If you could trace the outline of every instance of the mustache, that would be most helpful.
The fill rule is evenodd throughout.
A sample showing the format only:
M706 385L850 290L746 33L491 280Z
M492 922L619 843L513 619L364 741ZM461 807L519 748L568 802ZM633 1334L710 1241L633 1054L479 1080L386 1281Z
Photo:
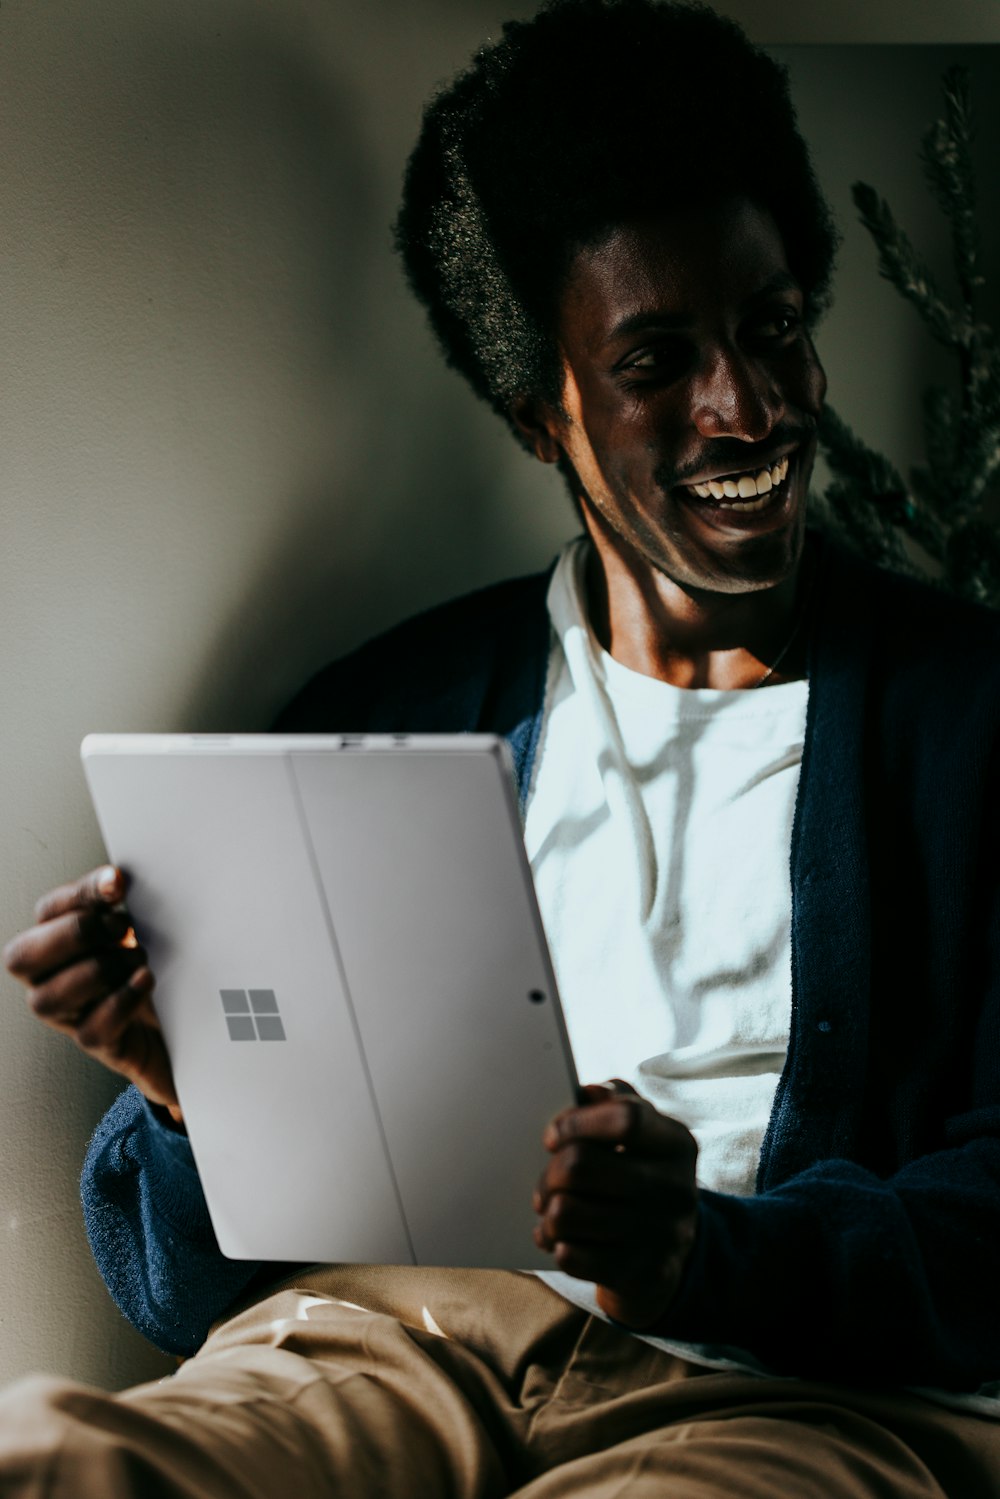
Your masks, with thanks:
M809 440L817 433L818 421L810 417L803 417L800 421L779 423L769 434L765 442L750 444L735 438L715 438L681 466L661 464L654 471L653 480L665 490L697 480L706 470L741 472L772 466L780 452Z

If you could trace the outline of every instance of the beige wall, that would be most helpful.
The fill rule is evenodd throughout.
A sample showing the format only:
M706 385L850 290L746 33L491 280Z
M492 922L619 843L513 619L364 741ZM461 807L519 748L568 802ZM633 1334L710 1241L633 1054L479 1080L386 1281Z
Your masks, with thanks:
M433 599L545 561L574 524L552 474L532 465L441 365L390 256L387 226L422 99L505 17L534 7L480 0L4 0L0 12L0 311L3 356L0 635L2 657L0 934L25 924L36 894L98 860L101 851L77 766L78 741L87 730L260 727L308 670L379 625ZM0 1167L0 1381L38 1367L113 1386L164 1368L118 1320L91 1266L79 1218L76 1179L85 1142L115 1084L27 1016L15 985L3 981L5 1032L0 1067L4 1146ZM860 174L890 190L935 99L936 60L928 53L872 128L861 123L850 89L884 99L884 66L808 50L790 58L835 198ZM842 405L870 437L907 456L914 342L861 246L850 251L857 293L825 330ZM802 39L800 5L756 6L765 32ZM995 4L952 4L948 16L997 17ZM919 193L899 177L900 192L919 209Z

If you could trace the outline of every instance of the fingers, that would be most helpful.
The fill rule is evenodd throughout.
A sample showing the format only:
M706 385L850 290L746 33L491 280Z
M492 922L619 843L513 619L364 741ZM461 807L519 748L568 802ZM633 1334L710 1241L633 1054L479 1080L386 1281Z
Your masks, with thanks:
M533 1207L539 1217L537 1242L543 1247L551 1248L560 1241L581 1240L597 1243L648 1241L669 1231L670 1225L692 1210L696 1200L696 1189L692 1177L681 1167L668 1174L648 1164L644 1167L622 1167L620 1180L605 1192L584 1192L572 1177L568 1186L554 1186L548 1176L544 1176L534 1194Z
M113 866L105 865L89 872L78 881L61 886L49 892L38 901L35 908L35 922L45 922L73 910L102 905L114 905L125 898L125 881L122 872Z
M670 1153L642 1154L632 1148L616 1148L603 1141L575 1141L554 1152L533 1193L533 1206L540 1219L535 1238L539 1246L553 1251L560 1242L618 1243L625 1247L659 1242L670 1237L672 1226L694 1210L697 1194L695 1179L696 1146L686 1130L679 1126L679 1147Z
M168 1055L150 998L156 981L140 949L118 954L123 970L118 981L109 980L107 967L95 962L78 964L49 980L46 984L28 992L29 1005L46 1024L70 1037L89 1056L134 1082L151 1101L165 1106L178 1124L182 1122ZM133 972L124 971L134 963L139 963Z
M684 1125L660 1113L626 1085L617 1083L581 1089L581 1103L558 1114L543 1137L551 1157L535 1191L533 1205L540 1218L533 1234L537 1245L551 1254L558 1269L596 1283L616 1319L635 1326L652 1324L661 1316L674 1293L694 1236L698 1205L695 1170L698 1145Z
M121 871L111 866L102 866L77 881L57 888L41 898L35 908L36 925L19 934L6 944L3 953L5 965L12 974L26 982L34 982L41 976L77 959L92 950L115 945L127 937L130 921L125 913L114 908L125 896L125 880Z
M595 1102L563 1111L549 1126L543 1139L552 1156L534 1191L534 1209L542 1215L549 1211L551 1200L556 1196L591 1199L614 1209L618 1217L631 1201L643 1203L645 1212L676 1211L679 1201L694 1199L697 1144L687 1127L659 1112L636 1094L625 1096L594 1088Z
M179 1124L181 1117L164 1042L150 998L154 983L145 949L138 943L127 912L121 907L127 882L120 869L104 865L75 882L48 893L36 905L36 924L7 943L3 956L8 970L26 986L29 1009L48 1026L72 1038L84 1052L133 1081L152 1102L164 1105Z
M626 1156L602 1143L575 1141L554 1153L540 1178L535 1192L536 1210L541 1211L548 1197L557 1192L569 1192L611 1201L622 1201L633 1195L640 1194L663 1176L661 1166L633 1154Z
M610 1288L659 1297L664 1286L672 1281L693 1237L694 1214L686 1212L649 1218L636 1211L621 1216L586 1200L556 1197L534 1230L534 1243L552 1255L555 1265L565 1272Z
M125 986L141 995L152 988L153 981L144 949L138 947L127 950L119 949L97 956L93 956L56 971L28 989L28 1005L38 1018L59 1029L78 1031L81 1021L94 1007Z
M158 1027L149 1001L154 984L153 975L147 967L133 975L119 988L103 996L71 1030L74 1038L85 1051L119 1070L121 1061L131 1058L136 1042L134 1032ZM135 1021L141 1018L147 1023L140 1028L135 1026ZM142 1046L147 1044L144 1036Z
M552 1249L560 1242L584 1242L595 1245L613 1243L639 1232L647 1219L633 1203L618 1204L611 1211L607 1202L566 1193L556 1193L548 1198L541 1212L535 1239L540 1247Z
M634 1093L626 1095L592 1087L584 1092L603 1095L583 1105L566 1109L551 1121L543 1138L546 1149L555 1152L576 1141L591 1141L652 1155L670 1155L696 1152L695 1142L689 1131L677 1121L659 1113L654 1107Z
M23 981L34 982L96 952L120 951L122 943L128 940L131 928L128 913L105 906L79 908L49 919L19 934L7 944L4 950L4 960L9 971Z
M148 969L138 970L122 988L109 995L93 1008L73 1033L75 1041L91 1056L134 1082L151 1101L165 1107L179 1125L182 1121L168 1055L150 999L154 978Z
M615 1318L635 1327L649 1323L664 1307L676 1283L676 1276L668 1262L661 1266L638 1257L625 1254L616 1246L603 1246L583 1243L561 1242L554 1247L553 1258L556 1268L579 1279L595 1282L599 1288L620 1289L631 1288L641 1280L642 1288L635 1300L641 1299L641 1309L629 1309L634 1313L625 1317L614 1311Z

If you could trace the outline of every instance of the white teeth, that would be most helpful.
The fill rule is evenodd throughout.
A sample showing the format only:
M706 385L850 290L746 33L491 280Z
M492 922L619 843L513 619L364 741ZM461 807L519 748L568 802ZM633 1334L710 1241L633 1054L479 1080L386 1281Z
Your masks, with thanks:
M789 461L787 455L771 468L765 468L752 475L748 473L735 477L709 481L691 486L692 492L701 498L711 498L720 503L720 508L743 512L757 511L764 508L770 491L782 483L787 476Z
M763 496L753 501L749 501L726 504L721 505L720 508L743 513L755 512L763 509L769 502L767 496Z

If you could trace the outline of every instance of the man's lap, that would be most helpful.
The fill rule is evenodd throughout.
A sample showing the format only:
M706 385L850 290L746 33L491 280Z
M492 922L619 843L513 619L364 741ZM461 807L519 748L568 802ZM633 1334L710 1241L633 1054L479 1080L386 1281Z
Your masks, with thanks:
M706 1371L672 1357L574 1308L533 1277L481 1271L327 1267L311 1271L217 1326L201 1351L169 1379L112 1397L58 1380L15 1385L0 1401L0 1491L14 1499L180 1495L193 1499L260 1499L293 1493L300 1499L343 1492L353 1499L448 1495L463 1499L554 1499L558 1496L664 1495L674 1499L784 1498L863 1499L890 1494L906 1499L993 1499L1000 1482L1000 1424L933 1406L917 1397Z

